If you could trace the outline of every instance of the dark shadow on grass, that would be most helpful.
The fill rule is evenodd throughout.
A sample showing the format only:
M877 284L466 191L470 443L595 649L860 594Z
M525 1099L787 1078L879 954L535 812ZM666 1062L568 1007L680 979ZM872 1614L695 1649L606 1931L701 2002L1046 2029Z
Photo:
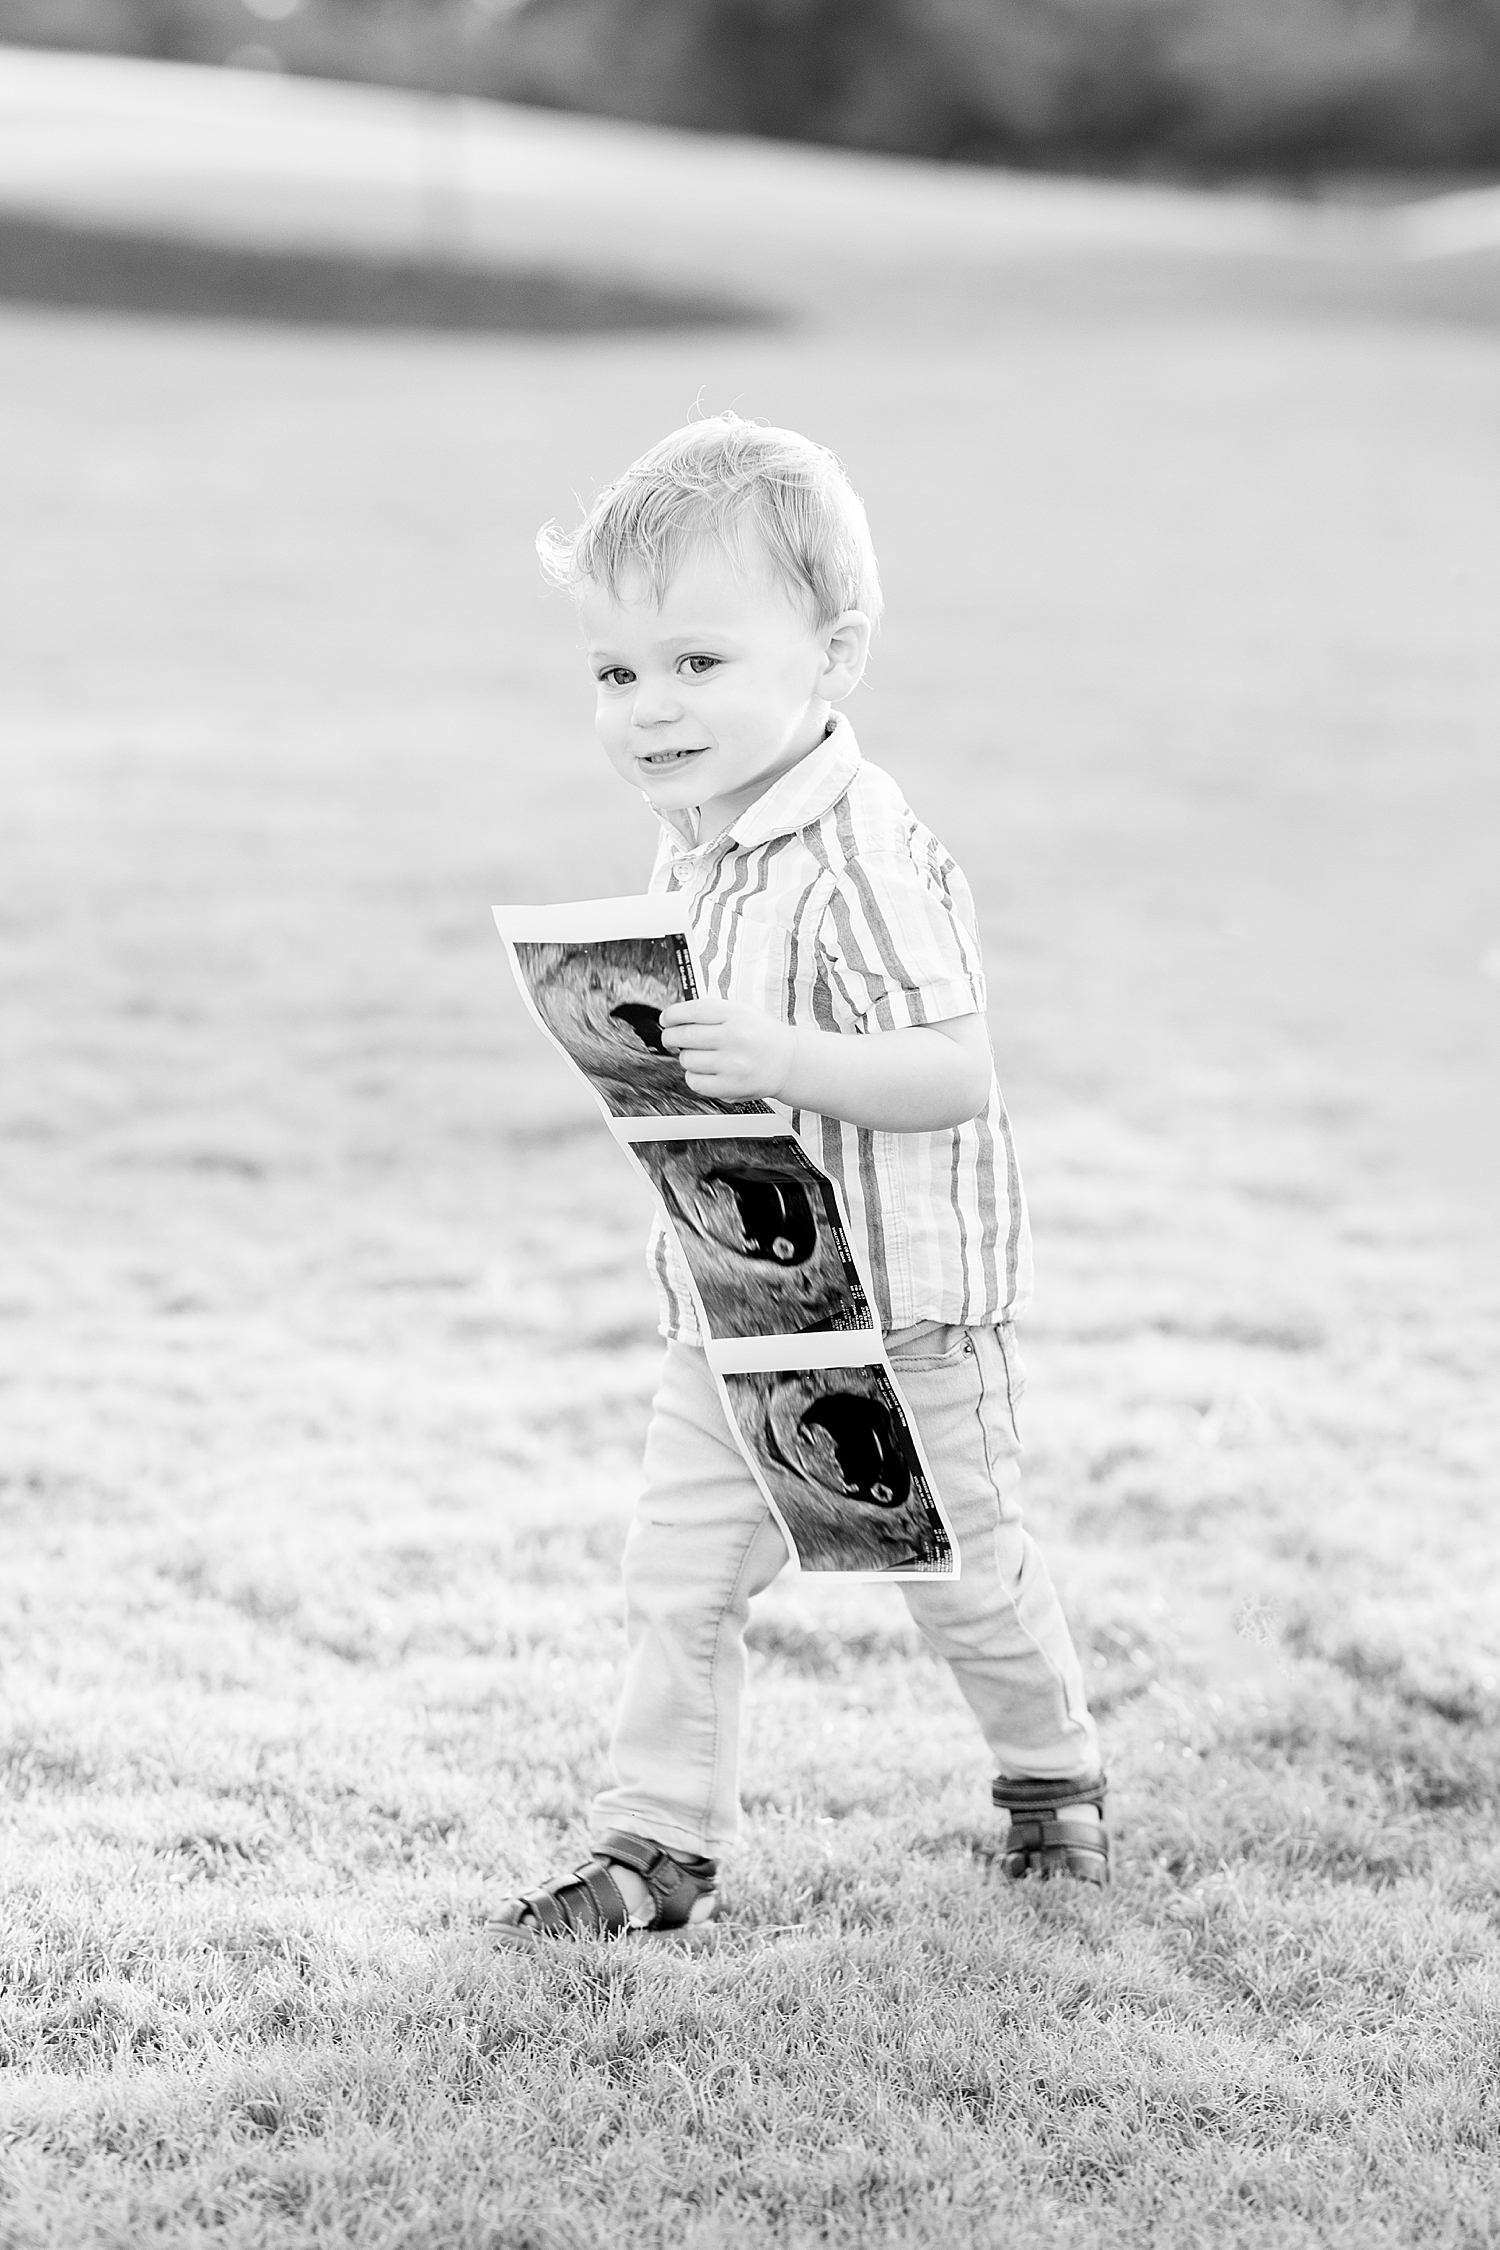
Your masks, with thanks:
M766 324L766 311L712 295L685 294L581 274L444 259L293 249L120 231L13 213L0 216L0 301L188 318L253 320L275 324L492 333L594 333Z

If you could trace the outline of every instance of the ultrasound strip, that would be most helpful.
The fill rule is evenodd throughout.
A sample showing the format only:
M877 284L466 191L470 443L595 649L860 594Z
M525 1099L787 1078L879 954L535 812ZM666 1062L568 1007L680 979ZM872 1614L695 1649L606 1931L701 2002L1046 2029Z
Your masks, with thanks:
M883 1347L869 1286L853 1247L840 1191L768 1102L719 1102L691 1092L678 1058L661 1039L661 1010L702 990L680 898L599 901L549 909L494 909L517 983L537 1025L589 1087L615 1138L647 1178L679 1254L728 1425L800 1568L873 1579L957 1578L960 1558L915 1425Z

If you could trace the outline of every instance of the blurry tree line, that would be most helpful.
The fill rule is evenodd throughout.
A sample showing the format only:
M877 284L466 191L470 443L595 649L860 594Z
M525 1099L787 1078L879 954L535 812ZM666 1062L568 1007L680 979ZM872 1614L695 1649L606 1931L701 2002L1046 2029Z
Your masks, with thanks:
M297 71L479 94L657 122L979 162L1205 172L1492 168L1500 159L1500 0L0 0L0 39Z

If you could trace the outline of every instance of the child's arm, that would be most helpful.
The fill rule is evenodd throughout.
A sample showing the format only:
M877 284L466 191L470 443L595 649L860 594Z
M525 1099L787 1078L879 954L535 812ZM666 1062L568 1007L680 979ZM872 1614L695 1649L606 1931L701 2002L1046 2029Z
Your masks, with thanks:
M865 1128L894 1132L938 1131L968 1121L987 1106L992 1079L992 1058L983 1017L974 1013L930 1025L869 1034L841 1034L788 1025L758 1009L714 998L669 1005L661 1014L663 1045L678 1052L691 1090L722 1099L772 1099Z

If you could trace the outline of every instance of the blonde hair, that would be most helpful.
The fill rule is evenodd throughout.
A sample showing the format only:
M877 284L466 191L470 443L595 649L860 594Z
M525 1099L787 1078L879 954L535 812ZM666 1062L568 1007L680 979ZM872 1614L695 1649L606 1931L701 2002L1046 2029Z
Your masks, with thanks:
M574 532L549 522L537 535L537 550L548 579L570 590L597 583L618 600L626 571L641 570L658 605L687 550L708 541L740 556L746 531L757 535L776 575L798 599L809 601L819 628L853 608L878 621L883 602L866 512L834 453L797 433L725 414L691 423L656 443L600 494Z

